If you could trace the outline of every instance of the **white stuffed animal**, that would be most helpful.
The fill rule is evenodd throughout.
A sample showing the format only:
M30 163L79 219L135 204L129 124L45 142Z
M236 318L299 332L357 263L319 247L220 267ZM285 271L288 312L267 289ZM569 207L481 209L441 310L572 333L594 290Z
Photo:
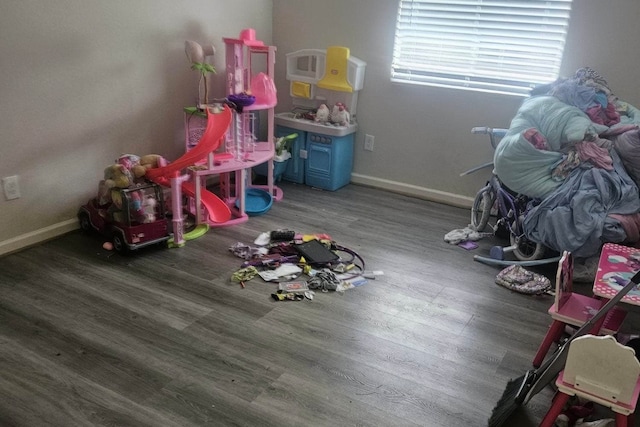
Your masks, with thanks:
M344 126L348 125L350 122L350 114L344 104L339 102L334 105L330 116L330 120L332 123Z
M315 118L315 122L326 123L328 120L329 122L330 112L326 104L321 104L317 110Z
M155 198L151 196L147 196L143 201L144 223L151 223L156 221L155 209L157 202Z

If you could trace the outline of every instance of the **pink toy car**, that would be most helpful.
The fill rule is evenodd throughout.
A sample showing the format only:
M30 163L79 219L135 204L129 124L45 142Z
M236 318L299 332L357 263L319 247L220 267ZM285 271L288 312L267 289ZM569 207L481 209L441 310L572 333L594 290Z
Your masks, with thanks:
M165 209L162 187L156 184L145 184L137 187L124 189L115 188L110 190L107 198L93 198L79 208L78 217L81 229L86 232L95 230L112 239L115 250L123 253L146 246L167 241L171 236L169 224Z

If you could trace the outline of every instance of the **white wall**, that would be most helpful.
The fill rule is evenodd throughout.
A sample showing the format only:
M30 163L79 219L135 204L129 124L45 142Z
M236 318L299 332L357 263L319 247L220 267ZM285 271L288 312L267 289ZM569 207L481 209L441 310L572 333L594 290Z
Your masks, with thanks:
M162 0L56 0L4 1L0 15L0 58L2 73L0 80L0 177L18 175L22 198L6 202L0 191L0 254L77 227L76 214L79 206L95 194L105 167L123 153L145 154L158 153L171 160L183 152L182 107L193 104L197 94L198 74L190 70L184 51L184 41L190 39L203 43L213 43L219 51L213 62L219 72L212 83L213 96L224 97L224 45L221 37L237 37L243 28L254 27L259 38L271 44L272 0L196 0L184 1Z
M358 123L353 180L456 204L467 204L487 176L487 172L460 178L460 172L492 159L492 151L487 139L471 136L470 129L475 126L507 127L523 98L413 85L394 84L390 82L390 68L398 1L378 0L315 1L311 0L274 0L273 39L278 48L276 71L279 100L278 111L286 111L290 106L285 71L285 54L304 48L325 48L334 44L350 47L351 54L367 62L364 88L358 99ZM640 61L636 52L640 34L637 18L640 14L640 3L636 0L618 0L610 2L574 0L574 4L562 73L566 76L573 74L577 68L588 65L596 69L608 80L613 91L636 106L640 105L640 88L637 83ZM375 135L375 152L363 151L364 133Z
M461 178L458 173L492 158L492 150L484 139L470 136L470 128L477 125L508 126L519 105L521 98L390 83L389 75L397 2L390 0L194 0L178 2L169 0L104 1L78 0L4 2L0 16L0 148L0 177L19 174L22 198L7 202L0 194L0 255L77 227L75 216L79 206L95 193L104 168L122 153L159 153L172 160L183 151L182 106L192 105L197 93L197 75L190 71L183 52L184 39L213 43L219 52L213 61L219 71L224 68L222 37L236 37L243 28L254 27L260 39L277 46L276 81L279 92L278 112L289 110L288 84L284 77L285 54L294 50L342 45L351 48L351 54L368 62L364 87L359 99L357 139L353 180L457 204L467 204L486 176L482 174ZM639 62L635 47L640 39L640 3L635 0L595 1L575 0L562 75L569 75L586 64L602 72L618 96L640 107L640 87L636 84ZM364 132L375 136L375 152L362 151ZM223 96L223 76L219 73L212 84L214 96Z

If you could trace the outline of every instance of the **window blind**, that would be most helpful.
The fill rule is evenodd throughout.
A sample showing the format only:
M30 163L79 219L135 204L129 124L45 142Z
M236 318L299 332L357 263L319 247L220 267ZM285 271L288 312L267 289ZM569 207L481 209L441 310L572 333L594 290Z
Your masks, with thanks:
M554 81L559 73L571 8L571 0L524 0L519 1L501 0L400 0L398 13L392 65L392 81L398 81L512 94L527 95L532 87Z

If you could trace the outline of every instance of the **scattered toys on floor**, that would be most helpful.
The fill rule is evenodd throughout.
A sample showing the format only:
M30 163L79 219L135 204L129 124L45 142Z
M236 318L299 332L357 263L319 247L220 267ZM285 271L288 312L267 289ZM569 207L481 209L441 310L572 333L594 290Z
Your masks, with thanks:
M341 292L365 284L370 279L375 279L382 271L365 271L365 263L361 256L354 251L338 244L327 234L314 234L302 235L290 230L275 230L270 232L262 233L255 239L252 246L239 242L233 244L229 249L234 255L244 260L240 268L232 274L231 280L239 283L244 288L247 281L259 276L266 282L278 283L278 289L270 296L277 301L300 301L305 299L312 300L316 291L326 292L333 291Z

